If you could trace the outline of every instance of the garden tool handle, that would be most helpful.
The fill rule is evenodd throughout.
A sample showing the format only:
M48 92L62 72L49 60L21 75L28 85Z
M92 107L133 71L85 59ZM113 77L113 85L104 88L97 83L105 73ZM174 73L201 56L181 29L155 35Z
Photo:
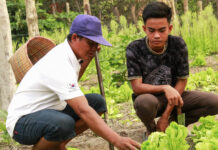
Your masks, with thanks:
M177 115L178 115L182 114L182 110L180 106L177 106Z

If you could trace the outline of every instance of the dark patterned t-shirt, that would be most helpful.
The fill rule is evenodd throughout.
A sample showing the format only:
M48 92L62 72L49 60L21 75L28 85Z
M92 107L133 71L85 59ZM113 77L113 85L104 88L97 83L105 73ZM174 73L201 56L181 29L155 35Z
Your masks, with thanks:
M189 74L188 53L186 45L183 39L180 37L169 35L168 38L168 42L167 47L164 53L160 54L156 54L149 49L146 44L146 37L132 42L129 44L126 50L127 63L128 75L128 80L136 79L138 78L142 78L143 82L143 83L155 85L164 85L169 84L167 85L175 86L177 79L185 79L187 78Z

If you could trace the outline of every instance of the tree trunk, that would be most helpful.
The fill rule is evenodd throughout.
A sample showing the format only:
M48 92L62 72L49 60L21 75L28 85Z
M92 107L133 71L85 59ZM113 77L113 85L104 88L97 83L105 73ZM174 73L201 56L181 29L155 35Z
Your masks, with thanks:
M70 11L70 7L69 2L66 2L66 11L68 15ZM71 21L69 17L67 19L68 23L72 22Z
M167 0L158 0L159 2L163 2L168 5L170 5L169 1Z
M137 25L137 18L135 14L136 4L132 4L131 8L131 12L133 21L133 23Z
M174 0L170 0L172 10L173 14L173 18L176 19L177 15L176 13L175 2Z
M11 31L9 17L7 8L6 4L6 0L0 0L0 32L1 30L0 35L0 69L0 109L6 110L13 96L15 89L15 79L10 65L8 61L9 59L12 55L12 46Z
M78 0L75 0L78 11L81 12L80 6Z
M188 0L184 0L184 12L185 14L188 10Z
M35 36L39 36L38 20L36 9L35 4L35 0L26 0L26 18L28 29L29 38L31 38Z
M200 13L202 10L202 0L198 0L197 3L197 5Z
M84 14L91 14L91 12L89 0L83 0L84 12Z
M216 15L218 18L218 0L216 0Z
M208 5L210 1L209 0L205 0L205 7L208 6Z
M142 16L143 11L145 7L147 4L147 2L146 2L144 3L143 3L139 9L137 14L139 15L137 16Z
M120 15L119 10L117 6L115 6L114 9L114 14L117 18L117 21L120 22Z
M52 8L52 12L55 17L56 13L56 4L55 0L52 0L52 6L51 4Z

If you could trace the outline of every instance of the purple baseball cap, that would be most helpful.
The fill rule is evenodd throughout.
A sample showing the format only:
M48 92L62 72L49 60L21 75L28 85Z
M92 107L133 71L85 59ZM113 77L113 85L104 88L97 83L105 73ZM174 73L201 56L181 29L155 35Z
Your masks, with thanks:
M97 43L107 46L112 46L109 42L104 39L102 35L101 23L99 19L97 17L93 16L80 14L81 15L76 16L76 17L72 23L70 30L70 34L76 33L77 34L81 36L91 40Z

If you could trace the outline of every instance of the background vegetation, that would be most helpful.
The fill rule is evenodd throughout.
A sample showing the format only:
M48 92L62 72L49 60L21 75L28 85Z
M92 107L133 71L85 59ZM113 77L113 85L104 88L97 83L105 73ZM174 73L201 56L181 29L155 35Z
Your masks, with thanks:
M100 15L103 23L103 34L106 39L108 39L113 46L112 48L103 46L99 57L103 76L105 93L108 104L111 104L123 102L131 100L131 95L132 91L126 78L127 71L126 68L125 49L128 44L132 41L145 36L142 28L143 23L140 16L138 18L137 24L134 24L133 20L131 20L129 8L134 1L132 0L122 0L124 1L116 0L100 1L90 0L92 14L98 16ZM189 56L192 61L191 66L205 66L206 64L205 56L211 55L218 52L218 22L214 12L216 8L215 2L210 3L209 5L205 6L203 11L199 12L196 5L197 0L189 0L189 11L184 14L183 5L182 1L176 1L177 17L173 21L174 28L172 34L180 36L186 41L189 52ZM69 31L70 22L74 19L76 15L83 12L81 1L68 1L72 10L68 15L65 11L65 4L66 0L56 0L56 4L57 10L56 15L52 14L52 5L51 0L49 1L37 0L36 3L39 22L39 28L41 36L49 38L55 41L56 44L62 43L66 37ZM24 0L8 0L7 4L10 16L12 30L14 51L27 40L27 30L25 18L25 4ZM200 87L204 87L204 90L217 92L217 71L210 68L209 70L210 74L206 73L200 73L200 75L190 75L189 82L187 88L191 90L196 89ZM83 82L89 81L91 79L96 77L95 63L93 60L81 80ZM82 89L85 93L94 92L99 93L99 88L96 83L95 86L89 87L82 87ZM120 16L118 21L113 12L113 7L118 7L122 15ZM139 13L140 10L140 3L136 3L136 9ZM201 76L201 81L198 80L197 76ZM145 2L147 3L153 0L147 1Z
M125 49L128 44L132 41L145 36L142 27L143 23L139 13L136 24L132 19L130 13L130 8L134 1L132 0L90 0L92 14L98 16L103 21L103 35L113 46L112 48L103 46L99 56L107 104L109 109L108 113L110 118L117 118L122 117L116 105L117 103L126 102L131 102L131 98L132 90L126 78L127 72L126 68ZM189 0L189 12L184 13L182 0L175 0L176 4L177 16L173 21L174 28L172 34L175 35L182 36L187 44L192 67L197 66L206 66L206 56L218 54L218 22L215 14L217 9L215 2L210 3L204 3L204 11L199 12L196 4L197 0ZM76 15L83 13L82 1L78 1L56 0L57 11L55 15L52 12L52 5L51 0L46 1L40 0L36 0L37 11L39 22L40 35L54 40L56 44L63 42L69 31L69 26ZM10 17L14 51L27 41L28 35L26 21L25 4L24 0L7 0L7 5ZM190 74L187 89L192 90L196 89L218 93L218 70L209 67L208 69L194 74ZM86 85L92 80L97 77L94 60L92 61L81 80L81 84ZM6 118L6 112L0 112L2 120L0 120L0 132L4 132L3 141L8 142L9 138L3 125ZM82 86L83 93L100 93L99 90L98 84L96 81L93 86ZM113 14L115 6L118 8L121 15L119 19ZM65 2L69 2L71 10L70 13L66 13ZM142 5L138 2L136 5L136 12L140 13ZM149 0L145 3L152 1L153 0Z

